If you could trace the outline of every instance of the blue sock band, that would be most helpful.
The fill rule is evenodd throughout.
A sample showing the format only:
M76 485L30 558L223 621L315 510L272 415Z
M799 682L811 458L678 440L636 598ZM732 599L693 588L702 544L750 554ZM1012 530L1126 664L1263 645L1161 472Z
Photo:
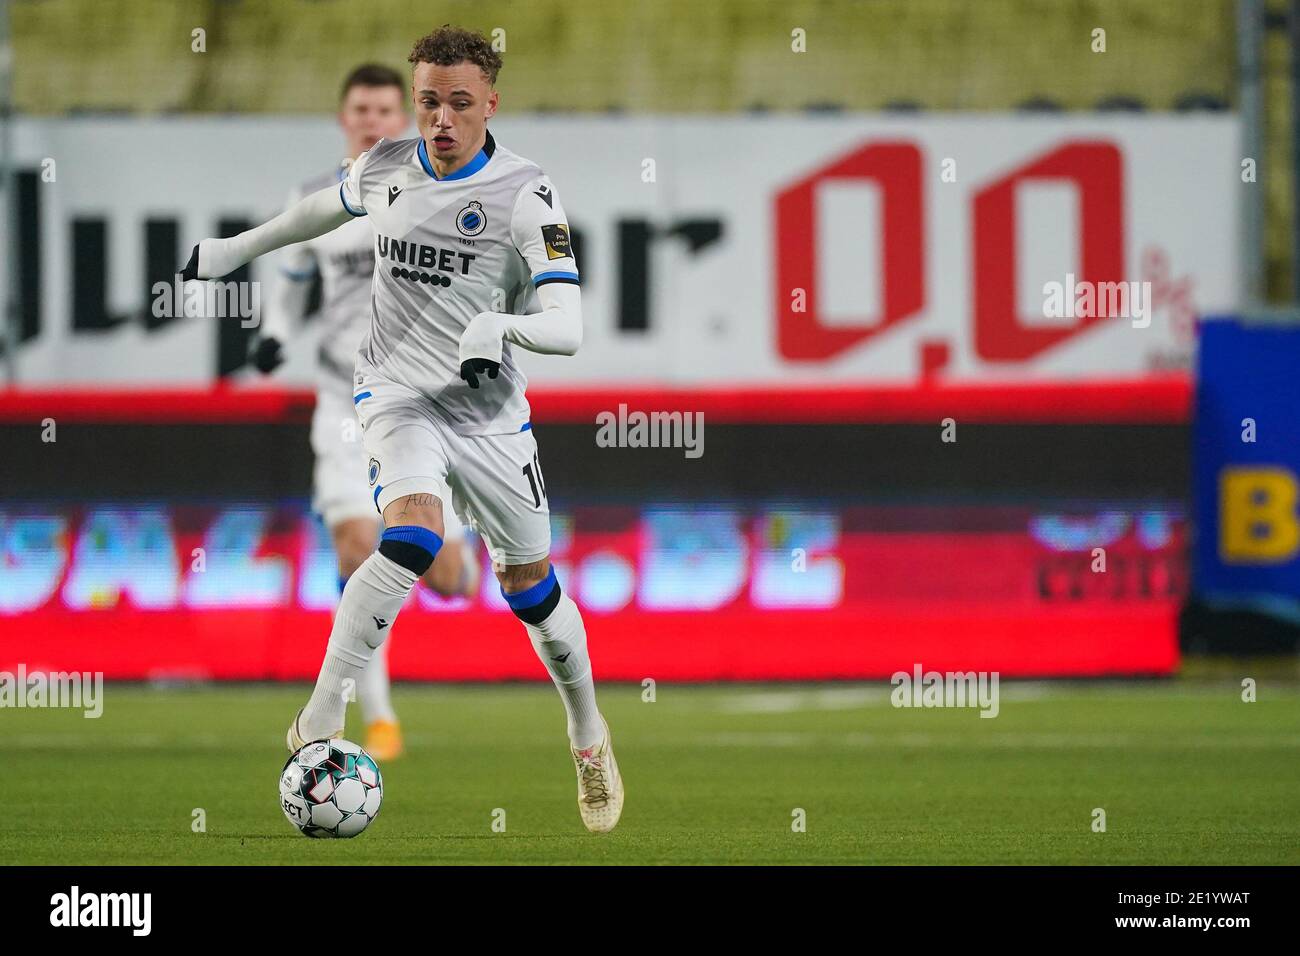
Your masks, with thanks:
M508 605L513 609L521 609L531 607L541 603L558 583L553 566L549 570L547 577L537 584L524 591L511 594L502 589L501 592Z
M442 538L430 530L421 526L409 525L391 527L384 530L379 547L380 553L418 576L424 574L433 562L443 543Z
M502 595L517 617L529 624L539 624L547 618L555 608L561 596L561 590L552 565L549 569L547 577L537 584L524 591L512 594L501 589Z
M432 554L436 554L443 544L442 538L434 532L422 526L415 525L387 527L382 534L381 540L404 541L422 547Z

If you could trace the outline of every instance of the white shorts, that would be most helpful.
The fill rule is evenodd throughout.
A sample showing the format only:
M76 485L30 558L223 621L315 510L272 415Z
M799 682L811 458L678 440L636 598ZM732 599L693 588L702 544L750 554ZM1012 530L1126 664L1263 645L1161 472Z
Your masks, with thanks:
M399 384L370 380L356 392L364 396L355 406L362 424L372 502L380 514L387 505L401 496L417 493L435 494L443 503L444 522L453 522L457 517L483 537L495 566L530 564L549 555L550 546L549 510L534 436L529 425L515 435L461 436L433 413L431 405L417 393Z
M343 389L317 388L316 403L311 426L311 443L315 458L313 477L313 507L328 529L348 519L379 519L373 494L367 476L368 457L362 439L362 429L350 395ZM460 521L450 512L444 515L444 541L458 540L463 532Z

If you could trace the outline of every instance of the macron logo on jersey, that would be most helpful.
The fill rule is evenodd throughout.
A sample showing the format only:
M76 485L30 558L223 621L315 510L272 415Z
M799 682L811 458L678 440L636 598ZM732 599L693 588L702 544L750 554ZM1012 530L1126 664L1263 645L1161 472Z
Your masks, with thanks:
M533 193L536 195L546 203L549 208L553 208L552 193L548 186L544 185Z
M401 193L402 191L401 187L389 186L388 189L388 205L391 206Z

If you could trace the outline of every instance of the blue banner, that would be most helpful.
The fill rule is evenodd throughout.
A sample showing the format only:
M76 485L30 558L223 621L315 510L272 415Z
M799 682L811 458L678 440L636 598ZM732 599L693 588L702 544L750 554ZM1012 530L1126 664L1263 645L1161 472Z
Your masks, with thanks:
M1198 354L1198 379L1194 426L1194 490L1196 525L1193 571L1193 591L1206 601L1254 607L1294 617L1300 608L1300 326L1258 325L1225 318L1206 320L1202 326Z

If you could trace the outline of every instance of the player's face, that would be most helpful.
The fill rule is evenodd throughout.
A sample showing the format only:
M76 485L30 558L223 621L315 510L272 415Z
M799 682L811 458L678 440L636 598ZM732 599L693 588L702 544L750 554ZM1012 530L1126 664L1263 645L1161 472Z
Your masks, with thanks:
M364 151L369 149L381 138L399 138L406 128L408 120L403 108L403 96L400 88L393 86L354 86L347 93L340 107L339 122L347 141L350 156L354 158Z
M416 121L431 160L442 174L453 172L469 161L484 144L486 121L495 113L499 98L483 71L475 64L463 62L449 66L419 62L414 69L412 90Z

